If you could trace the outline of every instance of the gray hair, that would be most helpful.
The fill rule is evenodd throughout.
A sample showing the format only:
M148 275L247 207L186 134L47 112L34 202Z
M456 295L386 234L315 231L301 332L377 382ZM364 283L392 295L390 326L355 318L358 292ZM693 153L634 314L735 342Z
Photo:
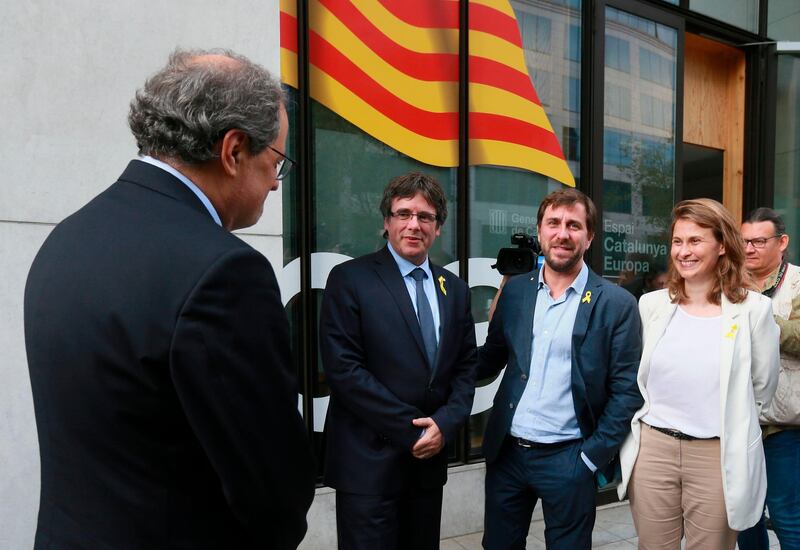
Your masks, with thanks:
M285 100L280 84L266 69L244 57L228 50L176 50L171 55L166 66L148 79L131 102L128 122L137 143L140 154L177 159L189 164L199 164L217 156L214 150L215 145L230 129L238 129L248 135L250 154L258 154L277 138L280 126L279 111ZM229 58L232 62L197 61L197 56L221 55Z

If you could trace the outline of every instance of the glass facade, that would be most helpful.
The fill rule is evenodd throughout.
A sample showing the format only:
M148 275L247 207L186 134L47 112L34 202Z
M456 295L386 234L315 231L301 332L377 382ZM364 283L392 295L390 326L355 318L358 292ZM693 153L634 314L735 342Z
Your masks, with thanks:
M796 0L769 0L768 9L768 33L769 37L775 40L792 41L800 41L800 3Z
M758 32L759 0L725 0L723 3L718 0L689 0L689 8L694 11L703 14L746 30L752 32ZM769 0L770 9L774 0Z
M778 76L776 109L780 116L776 117L776 137L774 199L775 207L786 223L787 232L790 237L789 249L789 260L794 263L800 262L800 55L779 55L778 60Z
M302 315L300 270L300 245L299 241L300 225L295 210L299 200L298 187L299 175L297 170L293 170L281 182L283 239L283 265L281 270L274 266L281 284L282 295L289 323L292 350L299 350L303 344L302 337ZM298 148L297 140L297 91L291 87L283 86L287 99L286 106L290 130L287 137L286 148L286 156L296 160ZM298 379L302 381L305 367L298 353L293 353L293 360ZM301 386L300 391L302 400L307 396L305 388Z
M511 0L508 15L516 20L524 65L578 188L593 192L600 216L591 268L639 296L667 266L669 216L679 190L681 129L677 116L680 111L682 29L672 23L681 15L675 0L658 5L618 0L606 0L588 29L584 25L588 3L577 0ZM318 94L319 66L331 71L337 57L328 51L322 56L320 34L331 31L350 3L331 3L325 22L316 20L313 8L308 19L310 91L288 90L290 126L295 129L301 122L299 105L305 104L310 132L305 143L298 143L295 130L289 132L288 156L310 158L302 183L299 171L283 182L284 271L280 281L292 328L293 345L315 348L296 355L303 395L313 398L313 418L307 418L320 452L329 391L314 340L320 300L329 271L338 263L376 250L384 245L379 204L383 187L394 176L416 169L435 176L446 190L450 214L431 252L432 261L468 277L479 346L486 338L489 305L501 278L491 267L500 248L511 246L510 237L517 232L535 234L538 204L547 193L565 184L532 171L488 164L458 166L420 161L392 146L361 123L346 119L325 94ZM777 109L780 114L775 131L775 205L787 219L795 262L800 254L800 153L800 58L783 54L778 65ZM484 429L499 379L479 381L471 417L458 441L450 442L449 455L454 464L480 460ZM459 29L450 29L448 57L459 64L450 68L450 85L428 103L463 107L458 96L464 66L485 55L486 40L469 40L470 52L458 52ZM757 29L757 0L735 0L718 14L718 3L689 0L690 9L749 30ZM791 1L769 0L770 31L783 34L795 19ZM418 43L382 26L387 38L411 51ZM354 26L353 38L343 31L328 36L358 45ZM300 281L300 261L310 269L310 287ZM590 110L582 98L598 99L603 116ZM380 81L380 71L365 68L357 83L368 77ZM304 311L298 299L302 294L312 302ZM407 87L388 91L404 99ZM435 21L444 21L450 16L428 12ZM310 211L299 210L303 193ZM363 60L378 63L362 48ZM467 217L458 217L460 204L466 209ZM589 174L599 174L599 182L589 181ZM456 112L460 124L470 118ZM468 147L455 140L461 154ZM434 42L424 47L444 47Z
M577 152L580 127L581 53L580 43L581 6L580 2L538 0L521 0L511 2L520 30L527 69L574 175L580 172ZM535 234L538 205L547 193L564 185L544 176L527 171L493 166L477 166L470 169L469 202L470 219L469 223L470 285L472 289L473 308L479 345L484 341L488 326L488 310L500 278L489 266L493 263L500 248L511 246L511 236L515 233ZM480 381L468 429L469 452L471 457L479 457L483 434L497 379Z
M665 271L668 259L667 234L670 212L675 198L676 88L677 30L664 24L611 7L606 7L605 44L614 44L613 52L606 51L605 59L604 102L602 224L594 246L602 245L603 275L628 289L637 297L649 290L652 280Z

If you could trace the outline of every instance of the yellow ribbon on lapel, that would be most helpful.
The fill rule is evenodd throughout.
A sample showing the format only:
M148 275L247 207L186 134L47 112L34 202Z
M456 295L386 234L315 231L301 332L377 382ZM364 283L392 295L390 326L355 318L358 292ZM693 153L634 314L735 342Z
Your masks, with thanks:
M738 325L734 323L731 327L730 331L726 334L725 333L725 337L730 339L734 338L735 334L738 329Z
M587 304L591 303L592 292L590 291L586 291L584 296L581 301L583 303L587 303Z
M443 276L439 276L438 279L439 284L441 292L446 296L447 293L444 285L445 279Z

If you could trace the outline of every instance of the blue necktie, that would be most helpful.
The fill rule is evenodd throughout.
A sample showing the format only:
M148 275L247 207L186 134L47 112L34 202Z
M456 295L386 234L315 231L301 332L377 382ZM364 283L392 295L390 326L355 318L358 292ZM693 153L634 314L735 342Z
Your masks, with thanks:
M420 268L415 268L409 275L416 281L416 296L417 312L426 352L430 367L433 368L435 362L437 347L437 342L433 317L429 302L423 286L423 281L428 275Z

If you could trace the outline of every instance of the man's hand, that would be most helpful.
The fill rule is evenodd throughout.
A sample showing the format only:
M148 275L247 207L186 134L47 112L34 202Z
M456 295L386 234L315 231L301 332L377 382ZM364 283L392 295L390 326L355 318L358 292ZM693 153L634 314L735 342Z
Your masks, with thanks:
M432 418L427 417L412 420L413 425L424 429L424 433L414 445L411 452L414 457L420 459L427 459L433 457L441 451L445 443L444 438L438 426Z

